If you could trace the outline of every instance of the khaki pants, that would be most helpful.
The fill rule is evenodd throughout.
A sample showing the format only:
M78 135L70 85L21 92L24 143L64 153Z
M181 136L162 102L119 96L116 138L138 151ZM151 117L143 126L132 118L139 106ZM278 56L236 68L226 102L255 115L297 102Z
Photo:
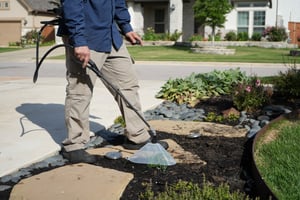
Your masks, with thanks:
M71 151L84 148L84 144L89 141L90 137L89 132L89 108L95 82L97 78L96 74L87 68L83 69L81 64L74 55L74 50L71 48L66 48L66 55L67 77L68 84L66 88L65 113L65 119L68 132L68 138L62 142L66 151ZM132 60L124 44L117 52L113 47L112 53L102 53L91 51L91 58L98 67L105 78L122 92L122 93L131 104L141 113L141 106L138 93L139 86L136 74L132 66ZM136 143L140 143L148 140L150 136L144 123L131 108L129 108L116 92L108 85L106 85L118 104L121 113L126 123L126 130L125 132L128 139ZM98 105L102 107L107 105Z

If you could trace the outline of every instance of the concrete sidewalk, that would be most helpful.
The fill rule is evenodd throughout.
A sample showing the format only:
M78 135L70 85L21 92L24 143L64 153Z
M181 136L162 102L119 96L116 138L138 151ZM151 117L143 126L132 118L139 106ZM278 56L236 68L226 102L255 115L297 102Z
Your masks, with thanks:
M65 78L40 78L36 84L32 84L32 77L0 77L0 92L1 94L0 103L2 107L0 111L0 125L1 129L0 134L0 177L14 172L21 168L26 167L34 163L56 154L61 148L60 144L66 136L66 130L64 122L64 103L66 82ZM113 98L101 82L97 81L91 106L90 123L92 132L96 132L102 129L107 128L113 124L114 119L120 115L117 105ZM160 88L164 83L164 81L148 81L140 80L140 95L142 106L144 111L158 105L161 101L154 97ZM5 53L0 54L0 61L3 62L13 59L14 62L34 62L35 49L26 49L18 51ZM64 54L63 50L54 53L58 55ZM46 48L40 49L44 53Z
M33 84L31 79L8 80L0 81L0 91L1 95L0 102L2 108L0 111L0 125L1 129L0 136L0 177L6 175L59 152L62 140L66 137L66 130L64 122L64 107L65 87L66 81L61 78L40 78L37 84ZM94 95L91 106L90 121L91 131L96 132L112 125L115 118L120 115L117 105L111 95L99 80L95 88ZM140 82L141 87L140 94L143 110L146 110L162 102L154 97L163 83L159 81L141 81Z

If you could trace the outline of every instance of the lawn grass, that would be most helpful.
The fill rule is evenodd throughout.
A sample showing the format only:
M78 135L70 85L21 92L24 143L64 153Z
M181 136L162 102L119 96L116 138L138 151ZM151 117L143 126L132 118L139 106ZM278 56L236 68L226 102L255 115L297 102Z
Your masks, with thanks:
M262 47L227 47L236 50L236 53L233 55L225 55L203 54L195 53L191 52L190 47L174 46L142 46L144 47L136 46L129 46L128 49L131 54L135 60L140 61L178 61L201 62L240 62L263 63L284 63L295 59L298 64L300 61L300 57L293 57L289 56L290 49L260 48Z
M236 53L233 55L223 55L205 54L193 53L190 49L190 47L178 46L128 46L128 50L133 58L137 61L174 61L197 62L233 62L266 63L270 63L287 64L293 62L300 63L300 57L294 57L288 55L291 49L283 48L279 49L273 48L249 47L227 47L236 50ZM10 51L20 49L18 48L0 48L0 52ZM47 59L63 59L65 58L64 54L59 56L53 56Z
M24 48L14 47L0 47L0 53L10 52L13 51L21 50Z
M300 195L300 158L299 154L300 150L300 127L299 120L297 121L282 120L277 123L273 124L267 131L264 136L260 139L255 148L255 160L259 170L264 180L271 189L274 194L280 199L299 199Z

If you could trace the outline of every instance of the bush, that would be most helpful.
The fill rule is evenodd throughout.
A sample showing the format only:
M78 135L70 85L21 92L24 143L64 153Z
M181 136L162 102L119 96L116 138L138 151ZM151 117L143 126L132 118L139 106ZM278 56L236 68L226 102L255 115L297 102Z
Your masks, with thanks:
M194 35L190 37L189 39L190 43L192 41L202 41L203 39L204 38L200 35Z
M160 34L156 33L152 27L148 27L147 30L143 36L143 40L148 41L156 41L160 40L167 41L177 41L180 37L183 34L180 32L177 31L179 30L175 30L175 32L171 34L161 33Z
M266 91L261 83L261 81L255 77L253 77L248 81L246 81L243 83L238 84L234 90L233 88L233 95L232 93L233 98L233 102L234 106L236 106L238 110L243 110L249 112L247 113L251 113L255 111L270 101L270 97L268 91Z
M177 41L180 37L182 34L182 32L178 32L178 30L175 30L175 32L171 34L168 34L167 36L167 40L173 41Z
M27 45L31 45L36 43L37 41L38 35L38 31L36 30L32 30L28 32L24 35L26 36L22 36L22 40L21 38L23 44Z
M275 84L274 87L278 93L282 96L286 96L292 98L294 97L299 98L300 96L300 83L299 85L300 79L300 71L296 66L292 66L294 67L290 67L286 72L280 72L279 75L278 79L275 80Z
M261 41L261 39L262 35L259 33L256 32L252 34L251 40L254 41Z
M239 41L248 41L249 40L249 36L247 32L240 32L239 34L238 32L237 39Z
M237 36L235 32L233 31L229 31L231 32L226 33L225 38L224 36L225 40L230 41L236 41L237 40Z
M288 37L288 36L284 27L270 27L266 28L263 34L263 36L267 38L268 41L285 41Z
M159 35L155 33L154 29L152 27L148 27L144 35L143 36L143 40L148 41L156 41L160 39L160 36Z

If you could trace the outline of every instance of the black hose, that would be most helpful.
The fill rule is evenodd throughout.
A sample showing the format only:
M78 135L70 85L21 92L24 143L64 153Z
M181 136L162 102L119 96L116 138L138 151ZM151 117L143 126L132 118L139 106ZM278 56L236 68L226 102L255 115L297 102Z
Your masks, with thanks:
M149 129L151 137L152 137L152 143L157 143L157 139L156 132L144 118L138 111L126 98L121 91L108 81L102 74L94 62L90 59L88 63L87 67L95 73L101 80L107 84L124 100L128 107L132 109L145 124ZM38 58L39 54L38 50L39 44L38 46L39 41L39 37L38 36L36 56L36 67L33 78L33 81L35 84L38 78L38 73L41 66L43 62L50 53L54 50L61 47L69 47L74 48L70 45L66 44L62 44L56 45L49 49L38 62ZM40 32L41 33L43 27Z

